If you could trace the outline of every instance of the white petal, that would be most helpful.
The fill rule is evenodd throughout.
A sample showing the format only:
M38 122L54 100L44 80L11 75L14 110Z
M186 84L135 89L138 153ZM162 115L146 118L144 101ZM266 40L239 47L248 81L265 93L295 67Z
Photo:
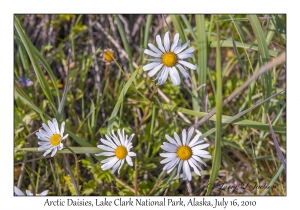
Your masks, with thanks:
M192 158L190 160L193 162L196 167L202 171L203 171L199 164ZM206 164L205 165L206 167Z
M170 76L172 81L175 87L176 86L180 85L180 77L176 68L175 67L171 67L170 70Z
M57 151L57 147L55 147L52 152L51 155L52 158L56 153Z
M200 156L204 155L208 155L210 153L208 151L195 149L192 148L193 154Z
M191 47L184 51L178 54L179 57L179 55L188 54L192 54L192 51L193 53L195 49L193 45L192 47Z
M164 53L166 52L162 44L161 38L160 35L157 35L156 37L156 41L158 46L160 50Z
M194 56L194 55L190 53L185 53L183 52L179 54L176 56L180 59L193 58Z
M125 137L125 131L123 127L122 132L122 136L124 140L124 145L127 144L127 134Z
M194 156L193 154L191 159L194 159L198 161L199 162L200 162L206 166L206 163L199 157L195 155ZM201 170L202 170L200 166L199 166ZM198 165L197 163L196 167Z
M175 50L174 51L175 54L178 54L187 47L190 42L189 39L185 44L181 46L177 46ZM180 42L179 43L180 45Z
M53 134L54 136L54 134L44 122L42 125L42 126L46 132L47 132L49 137L51 137Z
M61 134L60 133L58 126L58 125L57 121L54 117L52 121L55 129L55 131L57 134Z
M14 187L14 193L18 196L24 196L24 194L20 189L15 186Z
M114 166L112 165L116 165L115 164L118 160L119 159L114 159L106 163L101 166L102 170L106 170L112 167Z
M162 157L173 157L173 158L177 156L177 154L175 153L160 153L159 155Z
M177 170L177 174L175 178L178 178L183 164L183 162L181 159Z
M46 137L42 136L37 136L39 140L45 141L48 142L50 141L50 139Z
M49 136L49 134L47 132L41 129L36 133L36 135L41 136L48 138L49 138L53 135Z
M111 147L112 148L116 149L117 147L114 143L108 140L106 140L101 138L100 141L104 144Z
M46 156L51 152L52 148L48 149L43 155L45 157Z
M194 65L188 62L181 60L178 61L178 62L183 65L193 70L196 70L197 67Z
M162 77L158 78L158 83L156 84L161 85L164 83L165 83L165 82L167 79L169 71L170 68L168 67L167 66L164 70L164 71L161 76Z
M128 152L128 155L132 157L137 155L135 154L137 153L132 152Z
M190 142L188 145L191 147L193 147L193 145L195 145L197 141L200 137L202 134L203 133L197 133L194 137Z
M182 142L186 142L186 129L183 129L182 132ZM182 143L184 144L182 145L188 145L186 144Z
M151 58L149 59L145 58L146 61L159 62L161 62L161 58Z
M145 48L144 53L154 57L161 57L160 54L155 53L147 49L146 50Z
M191 181L191 173L190 168L187 161L184 161L183 166L183 170L185 171L187 179L190 181Z
M97 147L103 150L108 151L115 152L115 149L112 148L107 146L102 145L98 145Z
M121 163L121 161L118 161L113 167L111 172L113 175L116 170L117 170Z
M199 145L192 148L194 150L200 150L208 147L210 145L208 144L201 144L203 145Z
M213 157L211 155L207 154L200 154L202 155L194 154L199 156L201 156L199 157L211 159Z
M49 190L46 190L41 193L36 195L37 196L46 196L48 194Z
M129 137L128 141L128 145L127 143L128 146L131 142L135 134L134 133Z
M119 139L118 139L114 133L113 129L112 132L112 136L111 136L115 143L119 146L121 145L121 143Z
M64 144L60 143L57 148L59 149L57 150L62 150L63 149L63 145Z
M166 68L166 66L163 65L162 69L161 70L153 81L159 79L162 75L163 74ZM148 74L150 76L149 74ZM150 72L149 72L150 73Z
M200 172L194 164L193 165L192 159L189 159L188 161L189 165L193 168L195 173L199 176L201 176Z
M150 43L148 43L148 45L150 48L152 50L156 53L160 55L164 54L157 48L152 44Z
M47 144L43 145L39 147L38 146L38 151L47 150L51 148L52 148L54 147L50 144Z
M176 132L174 132L174 137L178 144L181 146L185 144L182 144L180 138ZM183 143L185 143L183 142Z
M173 43L171 47L170 51L173 52L177 45L179 38L179 33L176 33L174 37Z
M112 156L116 154L113 152L101 152L103 153L95 154L97 156Z
M173 138L166 134L165 136L168 141L172 144L175 144L178 148L180 146Z
M150 71L149 71L148 75L151 77L155 75L161 68L163 65L162 63L160 64L154 68Z
M168 157L159 162L162 164L169 162L177 158L172 157Z
M187 78L185 79L189 78L189 74L188 73L185 69L184 67L179 64L176 65L182 74L183 74L184 78Z
M51 145L51 143L47 141L40 141L42 142L38 142L38 145L44 146L47 145Z
M53 134L56 134L56 132L55 128L53 124L49 119L48 121L48 125Z
M124 163L124 158L121 162L120 166L118 170L118 174L120 174L120 170L122 167Z
M120 141L118 139L115 139L113 137L110 138L109 136L105 134L105 136L107 140L111 141L111 142L114 142L118 146L122 145L120 144ZM112 140L111 139L112 138ZM113 140L113 141L112 141Z
M201 139L196 140L196 143L195 141L191 147L193 147L206 141L204 140L200 138ZM201 133L200 135L202 135ZM190 144L191 146L191 143Z
M29 190L27 190L25 191L27 196L33 196L33 192L32 194Z
M165 143L160 147L163 149L167 151L168 152L172 152L172 153L177 151L177 147L175 145L167 143Z
M114 157L110 157L101 161L101 163L106 163L110 161L115 161L115 162L120 159L116 158L118 157L112 156Z
M124 142L125 140L122 135L120 129L117 130L119 137L120 140L122 145L124 145Z
M60 133L62 137L64 133L65 123L66 122L62 122L60 129Z
M186 145L189 145L190 140L193 134L195 129L194 128L193 126L192 128L188 130L188 134L187 138Z
M173 159L163 167L163 170L169 170L175 168L176 164L178 163L180 159L178 158L174 158L176 159Z
M130 156L127 155L126 158L126 162L127 160L128 165L133 166L132 160L131 160Z
M164 39L164 46L166 51L168 52L170 48L170 41L169 36L169 32L168 30L165 34Z
M68 134L65 135L65 136L60 139L63 140L67 138L68 136Z
M147 71L154 68L162 63L160 62L153 62L148 64L144 66L143 65L143 70L146 71Z

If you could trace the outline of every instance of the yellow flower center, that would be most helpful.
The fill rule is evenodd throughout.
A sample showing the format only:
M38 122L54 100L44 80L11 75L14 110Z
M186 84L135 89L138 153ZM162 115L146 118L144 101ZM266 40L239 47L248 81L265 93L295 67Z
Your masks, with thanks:
M103 54L103 58L106 60L104 61L111 62L115 59L113 59L114 57L114 51L107 50L107 52L106 50Z
M50 141L53 146L56 146L60 144L61 135L59 134L55 134L51 137Z
M128 152L127 151L126 147L122 146L118 146L115 151L115 154L117 158L122 160L123 159L126 157Z
M163 54L161 60L162 58L162 62L165 66L170 67L171 67L175 65L177 61L177 57L175 53L171 52L167 52Z
M190 159L190 158L192 155L192 151L190 147L186 146L180 146L177 151L177 153L178 157L182 160L186 160Z

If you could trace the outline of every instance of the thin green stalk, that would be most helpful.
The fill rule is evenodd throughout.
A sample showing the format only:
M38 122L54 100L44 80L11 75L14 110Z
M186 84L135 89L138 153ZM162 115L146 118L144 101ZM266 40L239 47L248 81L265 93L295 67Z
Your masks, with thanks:
M219 26L217 22L216 26L217 32L217 37L216 58L216 80L217 78L216 84L217 82L216 91L216 127L215 140L215 144L214 153L212 159L212 170L211 170L209 183L214 183L217 177L221 164L221 146L222 124L222 80L221 59L221 52L219 42ZM207 190L206 195L210 195L212 188L213 184L209 185ZM216 20L218 23L218 16L216 16Z

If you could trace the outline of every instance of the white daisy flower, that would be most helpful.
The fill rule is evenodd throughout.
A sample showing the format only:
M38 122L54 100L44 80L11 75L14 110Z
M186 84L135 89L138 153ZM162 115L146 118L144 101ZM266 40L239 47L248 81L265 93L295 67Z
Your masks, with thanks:
M20 189L15 186L14 187L14 194L17 196L24 196L24 194ZM46 190L41 193L39 194L36 194L36 196L43 196L47 195L49 190ZM26 195L29 196L33 196L33 192L32 194L29 190L26 190Z
M38 147L38 151L46 150L46 151L43 155L44 157L50 153L52 150L51 157L52 157L56 154L57 150L61 150L63 147L63 143L62 145L61 141L67 138L68 134L64 135L63 137L65 123L63 121L59 130L57 121L54 117L52 121L48 120L48 127L44 122L42 125L44 129L40 129L36 134L38 138L42 141L37 143L41 146Z
M162 41L160 35L156 35L156 41L158 48L149 42L148 45L151 50L145 49L144 53L154 57L155 58L149 59L145 59L152 62L148 64L143 67L144 71L149 71L148 75L151 77L155 75L158 71L159 72L155 80L158 79L158 85L163 84L167 79L169 73L172 81L175 86L180 85L180 77L177 70L178 68L185 78L190 77L185 68L186 67L195 70L196 66L188 62L183 60L184 59L194 56L192 52L196 49L193 47L183 50L189 45L190 41L186 42L182 47L179 38L179 33L175 34L172 46L169 37L169 31L165 33L164 40L164 47Z
M164 142L161 148L167 151L167 153L160 153L160 156L166 158L159 163L163 163L161 164L168 163L162 168L169 173L175 168L177 164L179 164L176 178L178 178L182 167L183 169L183 180L189 179L187 180L191 181L192 177L190 167L192 167L197 175L201 176L201 175L198 169L202 170L198 163L199 161L206 166L206 163L200 158L211 158L211 155L209 155L208 151L202 150L210 145L208 144L201 144L206 140L199 138L203 133L197 133L191 141L191 138L194 132L194 128L191 128L187 133L185 129L183 129L182 134L182 141L176 132L174 132L174 136L175 140L169 136L165 135L169 143Z
M133 164L131 158L132 157L137 155L133 152L130 152L132 145L131 141L134 135L133 133L128 140L128 136L124 134L124 127L121 134L121 132L119 128L118 131L119 139L114 133L114 131L112 131L112 136L111 134L107 135L105 135L106 139L100 139L101 141L104 145L98 145L97 147L105 151L105 152L100 153L94 155L99 156L113 156L108 158L101 161L104 164L101 166L102 170L106 170L112 168L111 174L112 173L113 174L118 168L118 172L119 174L120 170L124 163L126 158L126 162L131 166L133 166Z

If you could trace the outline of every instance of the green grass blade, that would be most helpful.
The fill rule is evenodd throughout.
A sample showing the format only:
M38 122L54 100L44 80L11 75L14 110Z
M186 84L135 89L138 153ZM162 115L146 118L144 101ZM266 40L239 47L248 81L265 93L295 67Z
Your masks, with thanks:
M59 120L62 114L63 108L64 107L67 95L69 83L70 68L70 64L71 56L69 52L68 59L68 65L67 63L68 67L66 68L68 68L66 81L64 86L64 90L62 98L59 104L58 113L57 111L56 119Z
M182 41L182 43L186 43L187 42L187 38L184 32L184 29L179 19L180 16L176 15L170 15L171 18L173 23L179 34Z
M66 130L66 133L68 133L70 137L76 141L79 145L83 147L87 147L94 148L90 143L79 137L75 134L69 130L68 129L64 129ZM97 156L96 157L93 153L93 155L99 162L101 159L101 158Z
M151 24L153 16L154 15L150 14L148 15L147 16L146 21L145 32L144 37L144 41L143 45L144 49L146 49L148 44L148 42L150 31ZM144 54L143 52L142 55Z
M282 24L281 19L277 16L279 15L272 15L273 19L272 17L271 21L275 27L276 30L285 41L286 39L286 27Z
M217 81L216 90L216 127L215 140L215 144L214 153L212 159L212 167L210 175L209 183L211 183L208 187L206 194L206 195L210 195L213 185L218 175L219 170L221 165L221 146L222 124L222 79L221 58L221 52L219 42L219 26L217 22L216 26L217 32L217 37L216 58L216 77ZM216 20L218 23L218 16L216 16Z
M86 154L84 153L92 154L96 154L101 152L104 151L96 147L68 147L76 154ZM32 152L45 152L43 151L38 151L38 148L36 147L34 148L16 148L16 150ZM64 150L58 150L57 153L70 154L71 154L71 151L67 149L62 149Z
M33 46L31 42L31 46L33 51L38 58L41 62L49 75L52 83L54 87L55 91L57 95L58 106L56 107L59 107L60 103L58 87L57 86L56 79L51 68L50 67L48 63L45 59L37 49L34 45Z
M235 43L237 48L243 48L249 50L253 50L258 51L258 46L247 44L239 42L236 41ZM230 39L228 40L221 40L220 42L220 46L223 47L233 47L232 40ZM277 57L278 56L280 52L279 51L269 50L268 51L269 55L275 57ZM212 41L210 45L211 48L216 47L217 43L217 41Z
M235 41L233 35L232 38L233 48L236 56L241 67L243 72L246 74L246 70L244 65L242 61L239 53L236 46Z
M126 37L124 28L122 23L119 17L117 16L119 15L113 15L113 16L115 19L117 23L117 27L123 44L126 52L128 56L129 68L132 73L134 70L134 68L132 62L132 55L130 46Z
M197 41L198 49L197 53L198 61L197 65L198 77L198 84L199 86L205 83L206 83L207 59L208 61L207 54L207 44L206 33L204 15L202 14L197 14L199 15L195 15L196 24L197 36ZM204 95L204 88L201 88L200 91L200 98L203 99Z
M45 122L44 116L45 117L48 119L52 119L47 115L46 115L44 111L40 110L40 108L35 105L30 99L22 90L14 81L14 85L15 93L16 97L20 98L20 99L24 104L28 106L37 113L38 113L44 122Z
M270 59L270 55L266 41L265 35L263 31L262 27L258 18L257 15L248 15L249 20L255 35L257 39L258 45L258 50L262 58L263 63L267 63Z
M268 185L269 186L271 187L266 189L262 192L261 196L262 195L266 195L272 188L271 186L273 186L276 181L277 180L279 176L282 172L284 168L282 164L279 169L278 169L276 173L271 180Z
M269 131L269 128L268 124L263 123L250 120L246 119L242 119L238 117L234 116L232 117L230 116L222 115L222 120L223 124L231 123L237 125L245 126L264 131ZM190 115L195 116L202 118L206 116L208 114L205 112L200 112L171 105L162 103L161 106L162 107L167 110L179 112ZM279 133L285 134L286 132L286 128L275 126L273 126L274 132ZM212 121L216 121L216 115L214 115L208 120ZM262 104L263 103L259 102L258 105ZM254 106L257 107L257 104Z
M182 14L181 17L189 31L195 41L197 40L197 38L192 27L190 23L186 17L186 16Z
M124 86L120 94L117 102L110 117L108 121L107 131L110 132L111 132L113 125L113 124L115 120L121 104L123 101L128 89L134 80L140 69L140 68L141 67L137 68L128 80L126 84Z
M42 71L39 65L31 46L31 42L30 41L27 37L24 30L21 25L21 24L16 16L14 16L14 25L23 44L26 50L31 61L38 80L45 95L49 101L51 106L50 106L54 112L55 113L57 112L56 105L55 107L54 101L47 82L45 76Z

